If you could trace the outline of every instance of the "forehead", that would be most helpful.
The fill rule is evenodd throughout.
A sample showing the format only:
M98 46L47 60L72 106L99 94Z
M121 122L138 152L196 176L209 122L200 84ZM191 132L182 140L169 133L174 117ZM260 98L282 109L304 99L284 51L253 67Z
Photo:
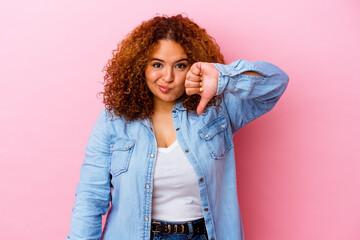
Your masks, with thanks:
M178 43L174 41L170 40L160 40L155 47L153 52L151 58L157 58L163 60L177 60L180 58L187 58L187 56L183 47Z

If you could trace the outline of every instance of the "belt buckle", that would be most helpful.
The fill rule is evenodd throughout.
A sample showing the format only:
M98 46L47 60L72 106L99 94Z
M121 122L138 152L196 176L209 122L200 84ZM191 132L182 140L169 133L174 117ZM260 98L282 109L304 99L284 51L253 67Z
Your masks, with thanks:
M161 231L160 230L154 230L153 227L154 225L155 227L157 229L156 227L159 226L161 226L161 223L159 222L154 222L156 221L152 222L152 232L155 233L161 233Z

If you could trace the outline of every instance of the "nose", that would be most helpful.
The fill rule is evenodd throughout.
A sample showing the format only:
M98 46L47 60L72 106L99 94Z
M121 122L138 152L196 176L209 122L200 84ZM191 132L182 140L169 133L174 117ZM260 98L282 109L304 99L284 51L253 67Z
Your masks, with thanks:
M168 67L164 70L163 79L166 82L172 82L174 80L173 71L172 67Z

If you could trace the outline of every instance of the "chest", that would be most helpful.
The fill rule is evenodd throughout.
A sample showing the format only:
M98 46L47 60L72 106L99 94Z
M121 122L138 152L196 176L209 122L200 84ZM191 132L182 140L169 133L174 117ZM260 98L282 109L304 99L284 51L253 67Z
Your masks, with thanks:
M218 165L222 163L229 150L233 147L231 131L226 118L220 115L212 116L208 119L204 119L199 117L187 117L185 114L181 115L176 113L172 118L160 119L159 121L145 122L133 123L126 126L114 123L114 128L109 129L114 141L110 158L110 169L113 177L117 177L133 179L134 177L145 176L149 173L152 173L157 155L157 148L162 147L167 148L177 139L182 150L187 157L192 156L191 164L198 163L201 169L209 171Z
M176 139L176 135L173 122L173 118L172 118L171 114L166 115L165 114L161 115L154 115L152 118L152 123L154 130L155 136L157 143L157 147L167 148L168 147L174 143Z

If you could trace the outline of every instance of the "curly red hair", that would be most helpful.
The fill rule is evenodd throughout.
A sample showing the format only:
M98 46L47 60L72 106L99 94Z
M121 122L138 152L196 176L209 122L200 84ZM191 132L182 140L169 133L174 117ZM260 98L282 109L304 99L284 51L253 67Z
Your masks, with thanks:
M104 69L105 73L104 80L104 84L103 101L107 110L111 113L124 118L129 121L146 119L150 117L153 112L153 99L151 91L149 90L145 81L145 68L159 40L165 39L175 41L181 45L187 55L190 65L196 62L211 62L224 63L224 58L215 40L207 34L206 30L200 27L190 19L181 15L171 16L157 16L149 20L144 22L127 35L125 39L118 44L117 49L113 51L113 57L108 62ZM193 95L189 96L184 93L180 100L185 108L189 111L195 112L200 99L200 95ZM218 97L214 97L208 104L208 106L219 105Z

